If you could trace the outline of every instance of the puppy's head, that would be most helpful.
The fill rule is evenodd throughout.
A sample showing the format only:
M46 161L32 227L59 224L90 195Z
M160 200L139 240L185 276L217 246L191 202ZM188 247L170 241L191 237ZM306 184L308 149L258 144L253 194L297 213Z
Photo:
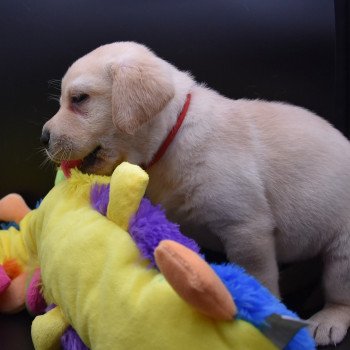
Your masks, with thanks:
M138 133L142 126L151 122L174 96L174 89L170 72L170 65L156 56L144 46L129 42L122 42L102 46L76 61L69 69L62 80L60 103L60 110L44 125L41 140L50 159L57 163L79 160L78 164L81 170L85 172L100 174L110 174L122 160L128 160L128 153L133 144L137 144Z

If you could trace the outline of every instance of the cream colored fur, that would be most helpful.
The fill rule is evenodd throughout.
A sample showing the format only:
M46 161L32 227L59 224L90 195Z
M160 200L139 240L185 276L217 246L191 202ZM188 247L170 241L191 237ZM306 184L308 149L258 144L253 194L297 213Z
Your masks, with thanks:
M102 147L94 164L83 165L84 171L100 174L110 174L123 159L140 165L149 162L176 121L189 92L193 96L186 119L175 139L162 159L149 170L150 182L147 193L153 202L164 204L170 219L181 224L182 230L196 239L205 247L225 251L229 260L242 265L279 296L277 262L291 262L322 254L325 262L323 277L325 294L327 302L323 310L312 317L312 330L319 344L337 343L342 340L350 324L350 143L332 126L314 114L302 108L282 103L229 99L198 83L187 73L180 71L141 45L129 41L102 46L76 61L68 70L62 81L61 107L56 115L45 124L44 129L50 132L51 136L47 151L50 158L57 162L67 159L81 159L98 147ZM87 98L80 103L73 102L71 97L87 94Z

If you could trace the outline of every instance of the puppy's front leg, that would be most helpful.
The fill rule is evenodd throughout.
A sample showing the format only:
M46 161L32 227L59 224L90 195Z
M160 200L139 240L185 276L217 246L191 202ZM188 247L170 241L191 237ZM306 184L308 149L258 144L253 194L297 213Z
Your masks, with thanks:
M310 327L316 341L320 345L337 344L344 338L350 325L350 239L349 232L350 226L334 240L328 247L324 255L324 268L323 277L325 297L326 304L323 309L310 318L312 323Z
M256 216L253 220L225 226L220 228L217 233L224 246L228 260L243 267L267 287L275 296L279 297L278 272L278 267L276 259L274 236L274 226L272 220L267 216Z

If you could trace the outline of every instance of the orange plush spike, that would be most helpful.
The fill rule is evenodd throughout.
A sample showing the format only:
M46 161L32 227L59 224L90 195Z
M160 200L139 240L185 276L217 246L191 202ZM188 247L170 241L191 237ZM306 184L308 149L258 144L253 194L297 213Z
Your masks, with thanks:
M155 251L155 256L158 267L174 290L187 302L199 311L212 318L218 320L232 320L235 316L237 312L236 306L229 292L223 283L208 264L196 253L184 246L174 241L168 240L163 240L158 246Z
M30 210L30 209L25 202L21 196L17 194L10 194L0 199L0 220L8 222L15 221L13 222L19 223L23 218Z
M13 279L20 275L23 271L23 270L19 263L14 259L9 259L11 260L7 260L3 263L3 267L6 273L9 277L11 279Z

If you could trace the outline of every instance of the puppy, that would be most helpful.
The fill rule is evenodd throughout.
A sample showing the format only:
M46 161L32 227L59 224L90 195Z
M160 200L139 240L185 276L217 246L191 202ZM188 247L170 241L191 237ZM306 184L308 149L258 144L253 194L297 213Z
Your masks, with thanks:
M245 100L231 100L198 83L187 73L180 71L140 44L129 42L119 42L100 47L75 62L63 77L59 111L43 127L42 141L50 158L55 162L71 166L78 165L83 172L108 175L123 160L146 167L151 179L146 195L155 203L161 203L166 209L170 219L181 224L183 231L194 238L204 247L224 251L229 260L243 266L277 295L279 295L277 262L289 262L306 259L322 253L324 261L323 279L326 302L324 309L313 316L311 328L319 344L334 344L342 340L350 324L350 144L340 133L324 120L305 109L287 104Z

